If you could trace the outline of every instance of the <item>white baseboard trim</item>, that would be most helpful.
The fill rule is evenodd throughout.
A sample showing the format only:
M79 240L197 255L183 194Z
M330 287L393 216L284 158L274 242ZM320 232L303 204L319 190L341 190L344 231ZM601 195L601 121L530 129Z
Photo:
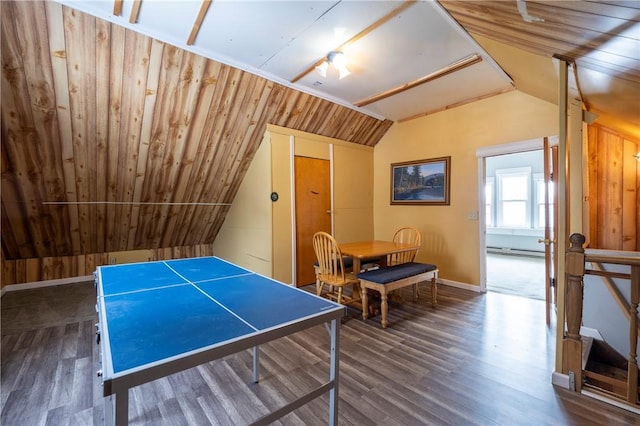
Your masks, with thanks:
M457 288L459 288L471 291L480 293L481 291L480 286L464 283L445 279L439 278L437 280L438 284L441 284Z
M553 371L552 376L552 380L551 380L553 385L556 386L566 389L570 389L570 383L569 376L559 372Z
M41 281L18 284L7 285L3 287L0 293L0 297L3 296L6 292L30 289L47 287L60 285L71 284L89 281L94 281L95 278L94 275L88 275L86 276L74 277Z
M614 406L630 411L636 414L640 414L640 409L636 407L621 402L613 398L610 398L597 392L592 391L583 389L580 393L584 395Z
M536 257L540 258L540 257L544 258L545 254L544 252L530 250L509 248L487 247L487 253L500 254L506 256L523 256Z
M603 402L626 410L632 412L636 414L640 414L640 408L624 403L613 398L608 397L605 395L586 389L582 389L580 392L581 394L595 399ZM555 371L552 374L552 384L561 388L570 389L570 385L569 376Z

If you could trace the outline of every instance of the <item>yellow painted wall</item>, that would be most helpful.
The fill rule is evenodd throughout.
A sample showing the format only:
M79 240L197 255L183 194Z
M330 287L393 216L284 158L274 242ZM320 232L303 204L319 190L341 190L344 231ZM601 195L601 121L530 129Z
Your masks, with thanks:
M373 238L373 148L339 140L269 125L264 138L249 168L214 244L214 253L218 256L285 283L292 283L294 259L293 241L294 231L293 211L292 156L297 155L323 159L332 159L333 182L334 234L340 243ZM278 193L278 201L272 202L269 195L273 192Z
M272 231L273 238L271 242L273 251L272 277L286 283L292 283L293 271L293 247L291 237L291 230L293 226L292 217L291 156L291 137L287 134L270 131L272 173L271 177L272 191L276 192L279 197L278 201L272 203Z
M264 275L271 276L272 262L271 234L272 230L270 191L271 193L271 183L269 177L271 173L271 162L270 143L265 143L263 138L263 142L258 149L226 217L223 225L214 243L213 248L215 255Z
M491 146L556 135L558 131L558 115L557 106L517 91L513 91L456 108L402 123L396 123L376 146L374 153L374 231L376 239L390 239L397 228L404 226L414 226L421 230L423 237L423 245L416 260L438 264L441 279L463 284L480 285L479 242L479 221L467 219L470 212L478 212L478 162L475 151L480 147ZM449 206L420 206L390 205L390 163L433 158L451 155L451 190Z
M334 145L334 235L339 242L349 242L360 241L373 238L373 149L354 144L344 145Z
M272 189L280 194L279 202L273 203L273 277L287 283L292 283L294 274L292 267L295 263L293 251L294 223L292 219L293 188L292 181L292 154L316 158L332 160L333 189L334 236L340 243L373 238L373 195L371 189L373 185L373 148L330 138L271 125L268 126L272 149ZM291 141L293 141L293 154L291 150Z

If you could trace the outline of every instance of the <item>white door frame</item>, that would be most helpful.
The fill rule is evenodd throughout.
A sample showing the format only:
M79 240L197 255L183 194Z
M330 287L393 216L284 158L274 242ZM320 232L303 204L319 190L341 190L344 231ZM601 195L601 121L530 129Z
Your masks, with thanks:
M486 244L486 222L485 199L485 184L486 176L485 165L487 157L510 154L529 151L540 150L544 149L544 139L542 138L510 143L477 148L476 154L478 161L478 197L479 203L478 208L479 216L478 214L479 224L478 228L479 234L480 287L480 293L485 293L487 289ZM548 138L549 140L549 146L557 145L559 140L557 136L552 136Z

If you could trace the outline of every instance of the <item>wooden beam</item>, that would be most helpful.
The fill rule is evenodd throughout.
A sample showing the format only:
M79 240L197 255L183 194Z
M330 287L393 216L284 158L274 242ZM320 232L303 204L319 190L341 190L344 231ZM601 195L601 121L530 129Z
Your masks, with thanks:
M115 0L114 3L113 14L116 16L120 16L122 11L122 6L123 0Z
M418 79L381 93L355 103L353 104L358 107L362 107L397 94L406 91L423 84L445 76L482 61L482 57L477 54L473 54L441 69Z
M372 24L333 50L336 51L341 51L349 45L354 43L368 34L382 25L402 12L409 7L416 3L416 0L409 0L404 2L383 17ZM326 56L323 56L291 80L291 83L295 83L312 71L326 60Z
M412 120L421 117L452 109L457 107L475 102L479 100L485 99L505 93L516 90L516 87L511 87L502 89L485 94L470 98L437 108L422 112L406 117L401 118L395 121L400 123Z
M192 46L198 33L205 16L213 0L204 0L201 5L201 7L191 31L186 44Z
M134 0L134 2L129 21L131 23L135 23L137 22L140 9L142 0Z

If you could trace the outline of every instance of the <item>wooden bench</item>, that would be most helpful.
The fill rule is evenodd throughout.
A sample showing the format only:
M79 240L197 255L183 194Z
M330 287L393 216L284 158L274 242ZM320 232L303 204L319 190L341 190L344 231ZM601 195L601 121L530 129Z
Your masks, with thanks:
M371 289L379 292L381 296L381 324L384 329L387 325L388 301L388 295L391 291L412 285L414 286L414 301L418 300L418 283L424 281L431 280L432 302L432 306L436 308L437 302L437 282L438 270L436 265L412 262L409 262L389 267L383 268L360 273L357 276L360 282L363 318L368 319L368 301L367 290Z

